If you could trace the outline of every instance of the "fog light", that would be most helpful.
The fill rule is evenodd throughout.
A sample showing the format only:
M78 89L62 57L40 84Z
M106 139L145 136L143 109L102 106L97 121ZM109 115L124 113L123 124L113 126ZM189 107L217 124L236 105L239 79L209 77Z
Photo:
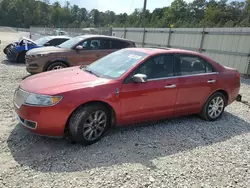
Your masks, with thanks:
M37 123L32 121L26 120L24 120L24 123L27 127L32 129L36 129Z

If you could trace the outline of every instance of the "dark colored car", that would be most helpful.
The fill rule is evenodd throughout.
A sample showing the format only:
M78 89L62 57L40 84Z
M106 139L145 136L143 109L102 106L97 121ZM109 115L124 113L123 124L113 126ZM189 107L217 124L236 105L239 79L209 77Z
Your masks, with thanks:
M96 61L88 66L79 66L46 72L29 77L23 81L15 92L14 101L15 110L21 123L28 129L33 132L41 135L54 136L62 136L69 132L71 138L78 142L85 144L92 144L100 139L108 128L115 125L124 125L185 115L198 114L204 119L208 121L213 121L219 118L223 114L224 108L235 100L238 94L240 87L240 75L237 70L223 66L203 54L184 50L172 49L132 48L126 48L118 51Z
M129 40L115 37L98 35L82 35L84 36L79 36L72 38L58 46L54 47L46 47L30 50L26 55L26 68L29 73L33 74L51 70L64 68L67 67L79 65L88 65L93 62L115 51L123 48L136 47L134 42Z
M64 42L70 39L70 37L64 36L48 36L40 38L38 40L34 41L30 39L25 37L21 37L19 40L19 41L12 43L6 46L3 51L7 56L7 58L11 61L17 62L20 63L24 63L25 61L25 56L27 51L35 48L39 48L45 46L55 46L59 45Z

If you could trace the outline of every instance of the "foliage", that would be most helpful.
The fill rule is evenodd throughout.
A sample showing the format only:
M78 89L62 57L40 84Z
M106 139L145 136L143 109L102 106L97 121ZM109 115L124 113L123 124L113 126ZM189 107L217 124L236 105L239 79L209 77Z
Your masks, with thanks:
M183 0L174 0L169 7L157 8L151 12L146 9L144 21L143 18L142 9L135 9L134 12L129 15L127 13L115 14L115 12L111 11L102 12L96 9L89 11L76 5L70 5L69 0L62 6L58 1L50 5L49 0L42 0L38 1L34 0L0 0L0 25L16 27L28 27L32 25L35 25L51 27L143 27L143 23L145 23L145 27L239 27L250 26L250 0L245 2L235 1L229 3L225 0L216 1L214 0L194 0L193 2L189 3Z

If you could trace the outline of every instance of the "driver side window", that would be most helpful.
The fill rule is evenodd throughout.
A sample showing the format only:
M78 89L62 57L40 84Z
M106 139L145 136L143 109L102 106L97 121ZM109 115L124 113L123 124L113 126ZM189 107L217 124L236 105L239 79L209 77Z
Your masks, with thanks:
M150 79L157 79L174 76L174 57L171 55L158 55L160 56L156 56L149 59L139 67L136 69L135 74L143 74L147 75L147 78Z
M124 83L129 83L133 82L132 80L132 76L136 74L144 74L146 75L148 80L153 79L158 79L170 77L174 76L174 56L172 55L160 55L152 57L151 58L147 60L136 69L130 76L125 79Z
M101 41L98 39L88 39L90 40L86 40L81 43L83 44L79 44L85 49L90 50L96 50L101 49Z

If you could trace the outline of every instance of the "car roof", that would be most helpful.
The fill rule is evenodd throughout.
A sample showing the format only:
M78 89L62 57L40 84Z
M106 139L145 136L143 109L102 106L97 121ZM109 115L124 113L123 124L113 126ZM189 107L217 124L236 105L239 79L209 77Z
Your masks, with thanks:
M98 37L99 38L114 39L124 41L131 42L135 42L132 40L126 39L118 37L103 35L97 35L91 34L87 34L85 35L78 36L76 37L87 38L94 38Z
M152 47L148 47L142 48L144 47L140 47L136 48L127 48L124 50L133 50L145 53L149 55L163 54L170 53L184 53L192 55L201 55L201 53L193 51L181 49L173 48L164 48Z

